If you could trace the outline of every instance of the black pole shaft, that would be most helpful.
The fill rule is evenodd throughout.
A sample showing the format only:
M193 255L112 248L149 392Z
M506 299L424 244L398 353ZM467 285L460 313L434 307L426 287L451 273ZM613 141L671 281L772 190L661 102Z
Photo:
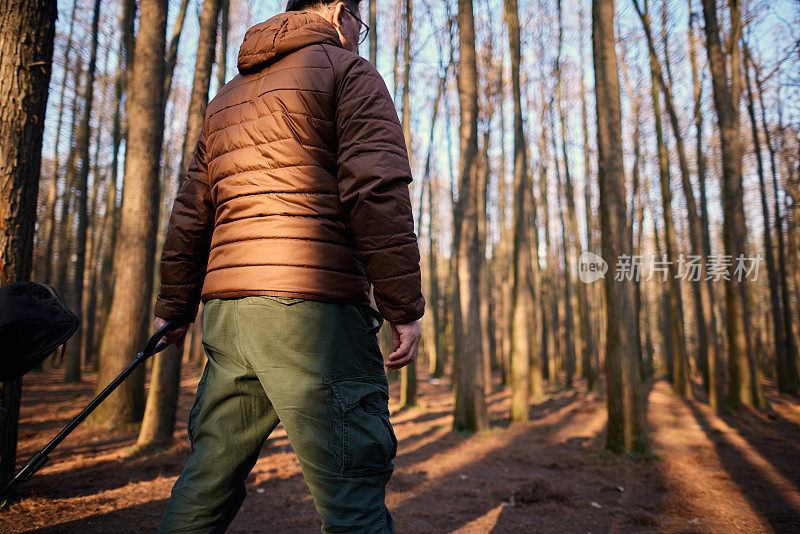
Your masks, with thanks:
M75 417L42 449L36 453L32 457L20 471L0 492L0 499L6 499L17 486L30 478L47 462L49 453L64 439L106 398L142 363L151 356L165 349L169 345L165 342L158 343L165 332L174 329L175 325L171 322L167 322L150 338L144 348L122 373L118 376ZM0 502L1 507L4 502Z

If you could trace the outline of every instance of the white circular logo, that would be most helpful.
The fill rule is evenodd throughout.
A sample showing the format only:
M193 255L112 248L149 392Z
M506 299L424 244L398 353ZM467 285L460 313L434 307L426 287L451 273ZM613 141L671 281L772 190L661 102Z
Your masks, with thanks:
M582 254L579 259L578 270L578 274L581 281L588 284L604 278L608 270L608 264L602 257L592 252L587 251Z

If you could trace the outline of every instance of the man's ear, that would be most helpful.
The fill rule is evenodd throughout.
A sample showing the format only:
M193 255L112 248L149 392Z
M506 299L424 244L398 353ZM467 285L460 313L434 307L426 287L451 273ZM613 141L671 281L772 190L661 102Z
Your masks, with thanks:
M340 39L345 44L346 39L341 30L341 19L345 11L343 2L339 1L334 5L334 9L332 11L331 18L329 19L336 29Z

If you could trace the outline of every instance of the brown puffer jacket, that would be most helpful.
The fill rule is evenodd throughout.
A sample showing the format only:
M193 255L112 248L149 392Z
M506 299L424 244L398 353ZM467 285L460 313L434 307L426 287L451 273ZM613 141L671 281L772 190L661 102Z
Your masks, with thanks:
M373 284L375 303L387 322L406 323L422 317L424 310L418 251L408 187L412 179L404 139L397 114L383 79L370 62L344 49L332 24L316 14L305 12L282 13L247 30L239 55L238 73L207 106L203 130L187 173L175 199L161 259L161 286L155 309L155 315L182 324L194 321L200 300L260 295L295 297L331 302L369 304L369 282Z

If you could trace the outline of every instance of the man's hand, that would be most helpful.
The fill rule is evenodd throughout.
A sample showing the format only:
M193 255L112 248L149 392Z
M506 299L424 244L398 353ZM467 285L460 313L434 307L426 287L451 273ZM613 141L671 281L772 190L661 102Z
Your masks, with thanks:
M175 329L167 331L162 338L167 344L176 344L178 349L182 349L190 324L182 326ZM155 322L156 329L160 329L167 321L157 316Z
M416 358L421 337L421 329L418 321L405 324L397 324L391 323L391 327L393 340L393 351L389 356L385 365L389 369L399 369L411 363Z

